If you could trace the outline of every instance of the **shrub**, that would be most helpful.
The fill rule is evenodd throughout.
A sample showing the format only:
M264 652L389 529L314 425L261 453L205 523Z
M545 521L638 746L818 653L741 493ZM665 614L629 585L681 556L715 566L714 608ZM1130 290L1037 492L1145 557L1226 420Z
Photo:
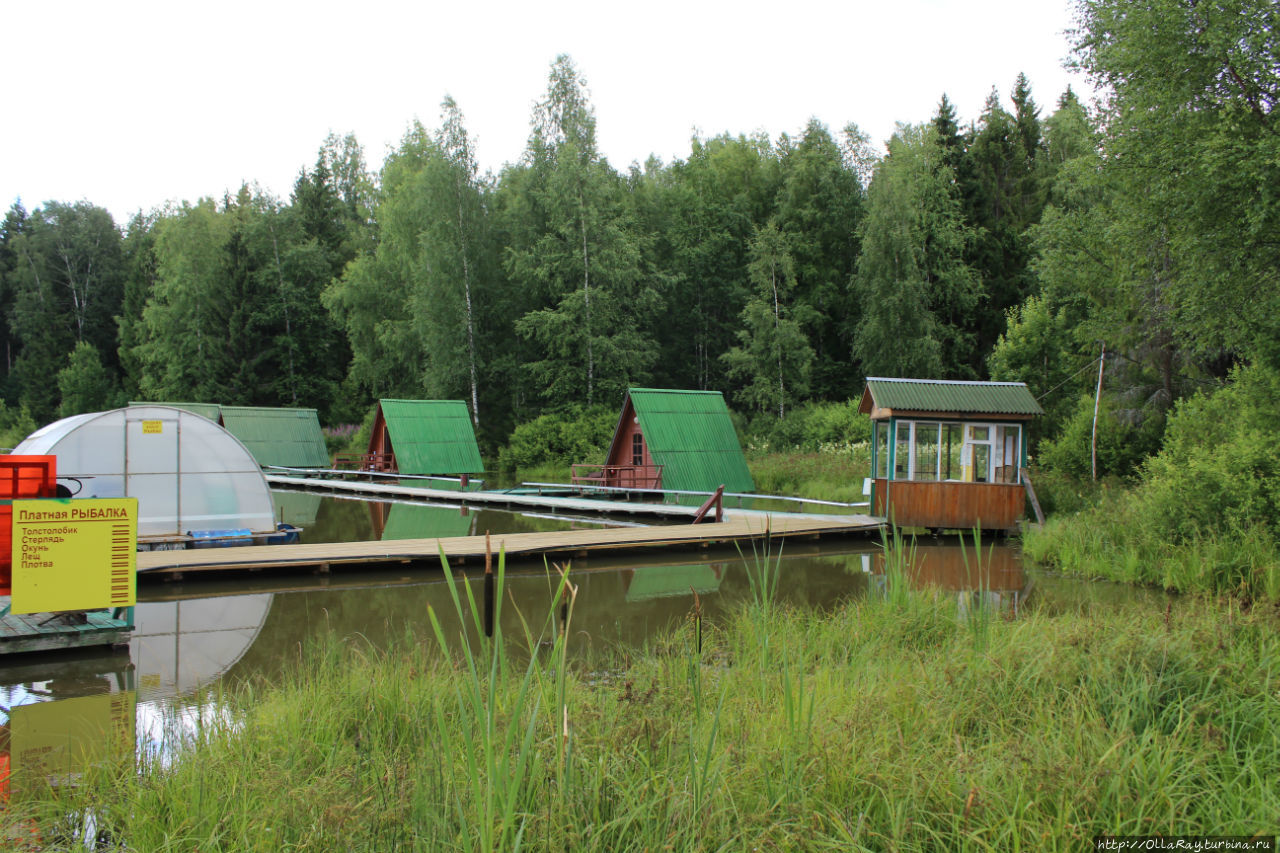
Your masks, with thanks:
M541 466L565 466L579 462L603 462L617 423L617 412L607 407L599 406L590 408L578 407L562 412L545 414L516 428L505 447L499 452L499 468L506 473Z
M826 447L840 447L867 441L870 435L870 424L868 416L857 413L857 405L853 400L840 403L826 402L808 403L793 409L782 419L766 415L756 416L748 429L747 445L756 449L790 450L817 452Z

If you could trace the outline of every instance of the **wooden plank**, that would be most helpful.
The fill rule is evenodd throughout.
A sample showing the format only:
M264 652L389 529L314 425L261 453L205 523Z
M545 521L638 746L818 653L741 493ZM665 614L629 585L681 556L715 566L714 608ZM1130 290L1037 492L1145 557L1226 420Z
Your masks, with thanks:
M899 526L969 530L975 527L991 530L1006 530L1014 527L1023 513L1024 491L1020 484L902 481L876 478L876 513L891 517Z
M509 558L517 559L625 549L671 548L696 548L706 544L754 540L769 535L779 538L819 535L863 535L880 530L881 520L866 516L832 516L823 517L809 516L742 517L711 524L595 529L497 535L490 537L494 551L504 550ZM258 546L180 551L143 552L138 554L138 572L143 573L298 567L346 564L377 564L438 560L442 553L451 560L484 557L486 537L482 536L305 545Z

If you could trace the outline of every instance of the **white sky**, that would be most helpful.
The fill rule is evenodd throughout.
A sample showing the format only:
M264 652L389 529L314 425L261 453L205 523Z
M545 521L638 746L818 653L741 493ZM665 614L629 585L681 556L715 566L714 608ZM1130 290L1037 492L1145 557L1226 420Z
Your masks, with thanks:
M587 81L596 110L600 148L618 170L654 154L666 161L687 156L691 134L797 132L813 116L836 132L852 120L881 144L899 122L927 121L945 90L964 124L976 118L993 84L1006 101L1017 73L1026 72L1043 117L1069 83L1082 95L1090 91L1084 79L1063 70L1071 12L1068 0L796 0L783 3L654 0L632 6L594 0L478 0L455 2L222 0L218 3L46 0L6 5L0 37L7 82L0 110L0 205L86 200L108 208L122 225L132 213L175 200L193 200L255 182L285 200L301 167L311 168L326 134L355 132L375 170L415 116L435 128L443 95L452 94L463 111L483 168L495 170L523 155L532 107L545 91L549 66L557 53L569 53Z

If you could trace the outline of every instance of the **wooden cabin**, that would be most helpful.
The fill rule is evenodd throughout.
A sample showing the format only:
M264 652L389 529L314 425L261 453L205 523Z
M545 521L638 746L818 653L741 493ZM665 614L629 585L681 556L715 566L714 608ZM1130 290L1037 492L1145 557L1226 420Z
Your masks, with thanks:
M428 476L459 477L464 488L470 475L482 473L483 466L469 410L462 400L418 400L384 399L379 401L367 451L359 460L361 470Z
M951 529L1013 530L1024 512L1025 492L1021 473L1027 461L1027 423L1043 411L1024 383L947 381L869 377L858 410L872 418L872 508L875 515L887 517L900 526Z
M727 492L752 492L754 485L723 397L720 392L633 388L626 392L617 427L604 464L577 464L573 466L572 481L576 484L605 486L618 488L713 492L722 484Z

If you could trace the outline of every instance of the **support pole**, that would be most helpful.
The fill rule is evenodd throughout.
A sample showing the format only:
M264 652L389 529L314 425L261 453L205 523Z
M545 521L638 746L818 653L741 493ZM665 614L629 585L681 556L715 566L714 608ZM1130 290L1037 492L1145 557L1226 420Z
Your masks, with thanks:
M1092 479L1096 482L1097 478L1096 453L1097 426L1100 398L1100 394L1103 377L1103 372L1105 361L1105 342L1103 342L1101 355L1099 361L1099 369L1093 418L1091 442L1091 465Z

